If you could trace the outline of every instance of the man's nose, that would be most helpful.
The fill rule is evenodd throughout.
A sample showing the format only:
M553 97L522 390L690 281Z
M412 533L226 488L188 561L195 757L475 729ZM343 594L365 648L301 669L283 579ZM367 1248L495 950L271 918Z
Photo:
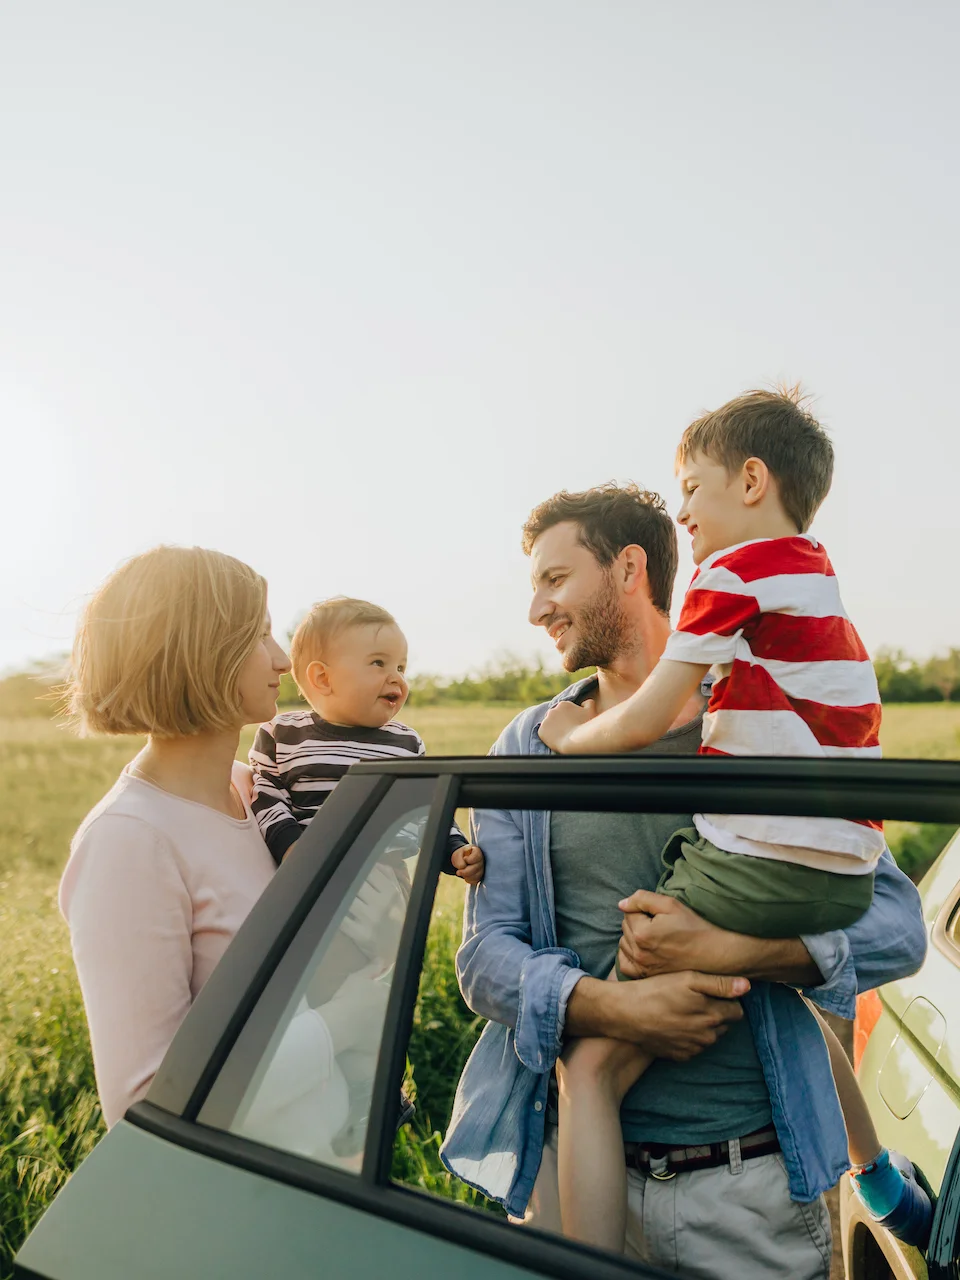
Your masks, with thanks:
M552 604L545 598L541 592L536 592L533 597L528 613L528 621L534 626L544 626L554 610Z

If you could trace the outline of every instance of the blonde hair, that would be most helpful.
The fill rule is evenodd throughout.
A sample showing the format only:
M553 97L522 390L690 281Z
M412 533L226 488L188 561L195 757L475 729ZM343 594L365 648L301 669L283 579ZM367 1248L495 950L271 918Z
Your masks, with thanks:
M126 562L105 581L84 609L76 634L69 680L63 691L66 712L79 724L81 733L148 734L166 738L233 729L243 720L238 683L242 667L262 637L266 614L266 581L246 564L225 554L197 547L159 546Z
M302 694L307 665L319 658L336 635L348 628L369 625L396 625L396 620L386 609L365 600L343 596L336 596L315 603L298 625L291 639L290 652L293 676Z

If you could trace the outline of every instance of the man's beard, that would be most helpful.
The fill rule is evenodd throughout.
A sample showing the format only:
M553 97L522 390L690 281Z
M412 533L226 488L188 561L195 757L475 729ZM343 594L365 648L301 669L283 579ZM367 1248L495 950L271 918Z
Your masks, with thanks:
M631 642L629 621L620 604L612 575L606 574L592 599L570 616L579 634L572 648L562 655L562 666L570 673L588 666L609 668L617 658L635 646Z

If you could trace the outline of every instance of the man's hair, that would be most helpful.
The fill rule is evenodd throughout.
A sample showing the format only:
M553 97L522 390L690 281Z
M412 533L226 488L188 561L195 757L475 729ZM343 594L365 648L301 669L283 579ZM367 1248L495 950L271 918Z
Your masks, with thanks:
M833 471L834 451L826 432L806 407L806 399L798 387L774 390L756 390L748 392L693 422L684 432L676 456L676 470L694 454L700 454L734 472L750 457L762 459L776 480L782 505L801 533L806 531L830 489Z
M661 497L632 483L624 485L610 482L587 490L573 493L562 490L533 509L523 528L522 545L525 554L530 555L536 538L557 524L570 521L578 526L578 542L593 554L601 566L609 567L627 545L639 545L647 553L647 571L652 603L663 615L669 613L678 559L677 532Z
M395 619L386 609L365 600L343 596L336 596L315 603L298 625L291 639L290 653L293 675L302 694L307 667L312 661L322 660L331 641L346 629L368 625L396 625Z
M66 709L84 733L147 734L168 738L234 729L244 722L239 687L241 668L263 638L266 615L266 582L252 568L228 555L196 547L159 546L126 562L105 581L83 611L76 633L70 675L63 692Z

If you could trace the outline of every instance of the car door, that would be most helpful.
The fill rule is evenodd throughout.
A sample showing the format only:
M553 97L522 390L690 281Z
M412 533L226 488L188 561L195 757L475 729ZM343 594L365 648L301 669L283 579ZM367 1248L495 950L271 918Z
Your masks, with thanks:
M615 1277L662 1274L394 1184L389 1177L402 1074L433 898L455 807L785 813L943 821L960 819L960 766L936 763L599 757L558 759L415 760L356 768L345 778L259 901L185 1019L144 1102L133 1107L74 1175L30 1236L17 1260L23 1280L114 1280L220 1276L351 1277L445 1273L480 1277ZM363 936L363 902L386 887L396 894L389 938Z
M229 1275L234 1278L410 1277L439 1274L512 1280L535 1276L619 1278L660 1273L590 1256L582 1249L515 1230L499 1220L391 1184L390 1170L405 1052L433 895L454 809L458 780L455 772L400 777L374 772L344 779L255 908L185 1019L145 1101L133 1107L80 1167L33 1231L16 1260L21 1280L189 1280ZM391 880L396 899L390 935L373 963L354 907ZM325 1054L324 1038L337 1021L348 1034L347 1051Z

